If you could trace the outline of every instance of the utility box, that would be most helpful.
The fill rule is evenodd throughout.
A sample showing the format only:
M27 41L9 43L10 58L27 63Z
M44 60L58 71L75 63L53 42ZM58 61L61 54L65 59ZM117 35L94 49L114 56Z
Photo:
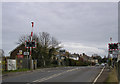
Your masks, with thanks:
M32 61L34 62L33 64L33 66L34 64L33 69L37 69L37 60Z

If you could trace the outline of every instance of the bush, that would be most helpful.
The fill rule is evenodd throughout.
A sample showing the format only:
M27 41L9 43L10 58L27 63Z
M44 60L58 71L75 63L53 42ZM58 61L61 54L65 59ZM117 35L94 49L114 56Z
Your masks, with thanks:
M91 64L92 63L87 61L85 62L78 60L74 60L70 59L70 66L87 66Z

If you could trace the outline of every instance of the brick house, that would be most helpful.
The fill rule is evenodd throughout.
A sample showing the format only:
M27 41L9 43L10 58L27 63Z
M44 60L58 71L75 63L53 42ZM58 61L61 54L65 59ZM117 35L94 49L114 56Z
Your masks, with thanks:
M21 44L19 45L14 49L10 52L10 59L15 59L16 57L19 58L23 58L21 57L25 58L28 57L24 55L24 51L25 52L28 50L26 49L24 44Z
M17 69L28 68L30 68L30 59L27 58L27 55L23 55L25 54L23 53L27 51L27 47L26 49L24 44L21 44L19 45L14 49L10 52L10 59L16 59L17 63ZM28 48L28 50L29 50L29 49Z

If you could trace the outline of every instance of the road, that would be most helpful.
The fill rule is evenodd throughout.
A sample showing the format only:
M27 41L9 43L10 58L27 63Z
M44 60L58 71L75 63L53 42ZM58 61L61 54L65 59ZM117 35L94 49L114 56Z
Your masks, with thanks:
M33 72L19 75L16 76L3 78L3 82L93 82L94 80L101 71L101 67L89 66L84 66L80 67L64 67L50 68L37 70Z

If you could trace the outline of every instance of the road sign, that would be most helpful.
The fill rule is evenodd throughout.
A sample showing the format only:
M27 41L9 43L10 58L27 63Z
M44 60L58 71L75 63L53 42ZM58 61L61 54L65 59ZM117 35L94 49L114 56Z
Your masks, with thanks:
M29 55L29 52L24 52L24 55Z
M22 54L22 50L19 50L19 54L21 55Z
M23 55L17 55L18 58L23 58Z
M11 59L7 59L7 70L16 70L17 69L16 66L16 60Z

